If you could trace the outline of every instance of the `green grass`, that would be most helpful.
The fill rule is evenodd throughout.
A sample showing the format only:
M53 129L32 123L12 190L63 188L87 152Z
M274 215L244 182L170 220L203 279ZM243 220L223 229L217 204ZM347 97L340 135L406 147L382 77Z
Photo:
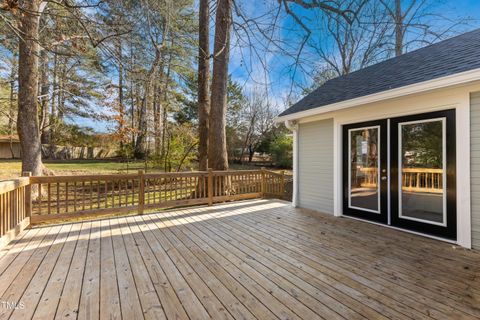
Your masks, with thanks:
M140 161L125 163L127 162L123 162L108 160L54 160L47 161L43 161L47 168L53 171L55 175L76 175L99 174L133 173L135 173L139 170L145 170L144 162ZM0 180L15 178L21 175L21 160L0 160ZM242 165L238 164L230 164L230 170L245 170L260 169L260 167L258 166L246 164ZM148 168L146 172L164 172L160 169L156 169ZM280 171L280 170L268 167L269 170Z
M47 168L53 171L57 175L70 175L93 174L129 173L137 172L139 170L144 169L144 162L132 162L128 163L109 160L68 160L60 161L56 161L45 161L44 163ZM21 160L0 160L0 179L6 179L18 177L21 173Z

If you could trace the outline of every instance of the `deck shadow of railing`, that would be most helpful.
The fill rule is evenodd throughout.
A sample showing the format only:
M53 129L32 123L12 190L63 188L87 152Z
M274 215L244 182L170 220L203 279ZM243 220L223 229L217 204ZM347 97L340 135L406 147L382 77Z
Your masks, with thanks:
M262 169L260 170L224 171L212 171L145 174L142 170L135 174L99 175L57 176L40 176L32 177L27 172L23 178L0 182L0 248L14 238L18 233L29 225L61 220L68 220L86 217L132 213L142 214L149 210L186 206L201 205L255 198L286 198L285 174Z
M26 255L30 251L34 251L45 246L51 246L43 244L49 232L39 232L38 230L55 228L60 228L60 231L54 231L56 241L60 241L64 245L70 241L68 239L71 234L79 231L74 228L62 231L62 226L72 226L76 224L90 223L93 225L88 228L89 232L89 236L83 240L88 242L96 238L101 238L101 231L116 230L131 226L135 217L146 217L147 220L141 220L140 224L145 225L154 224L154 228L169 229L189 224L195 224L209 220L216 219L235 219L236 215L246 216L251 214L255 216L261 213L265 213L274 208L283 207L288 204L284 200L272 205L272 199L263 201L259 199L260 202L245 202L241 201L234 203L217 204L211 207L200 206L179 208L141 215L128 215L113 217L102 217L92 220L88 220L68 222L64 224L41 224L34 227L38 234L29 234L27 237L14 239L9 245L18 245L37 242L37 245L30 249L26 250L25 249L11 253L17 256L21 252ZM74 236L71 241L81 241ZM129 234L134 234L135 232L130 229ZM102 221L110 221L106 224L102 224ZM203 216L211 216L205 220ZM178 220L184 220L181 224ZM174 223L166 226L166 223ZM160 228L159 224L164 224ZM221 214L219 217L215 214ZM113 224L109 223L115 221Z

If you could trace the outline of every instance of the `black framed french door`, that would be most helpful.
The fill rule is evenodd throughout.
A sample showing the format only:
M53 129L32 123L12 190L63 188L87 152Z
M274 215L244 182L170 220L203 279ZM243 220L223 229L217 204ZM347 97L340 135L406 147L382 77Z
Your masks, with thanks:
M344 187L343 198L343 214L382 223L387 223L388 219L388 210L387 147L387 120L379 120L353 124L343 126L343 183Z
M455 240L457 231L456 218L456 165L455 110L446 110L394 118L390 120L391 166L391 225L398 227Z
M457 234L456 199L456 146L455 109L442 111L425 113L381 120L343 125L343 214L390 225L400 228L449 239L456 240Z

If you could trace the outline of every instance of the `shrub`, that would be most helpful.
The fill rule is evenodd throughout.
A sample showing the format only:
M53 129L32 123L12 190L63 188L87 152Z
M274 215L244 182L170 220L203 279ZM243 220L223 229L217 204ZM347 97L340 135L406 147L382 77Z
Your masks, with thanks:
M276 137L271 143L270 147L270 151L274 164L279 167L286 168L292 168L293 162L293 139L291 135L285 135L287 134Z

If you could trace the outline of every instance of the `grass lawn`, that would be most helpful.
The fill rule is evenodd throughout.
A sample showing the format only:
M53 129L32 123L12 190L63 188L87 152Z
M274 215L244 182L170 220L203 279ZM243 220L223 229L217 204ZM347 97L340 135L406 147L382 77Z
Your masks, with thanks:
M93 174L129 173L134 173L141 169L144 169L144 162L132 162L128 163L108 160L69 160L67 161L45 161L44 164L57 175L70 175ZM0 179L6 179L18 177L21 173L21 160L0 160Z
M99 174L135 173L139 170L144 170L144 162L140 161L127 163L123 162L108 160L57 160L55 161L44 161L45 166L53 171L55 175L74 175ZM21 175L21 160L1 160L0 162L0 180L15 178ZM260 169L260 166L250 165L246 164L242 165L236 164L230 164L230 170L243 170ZM163 172L163 170L148 168L147 172ZM281 170L270 168L268 169L280 172ZM288 175L291 172L287 171Z

